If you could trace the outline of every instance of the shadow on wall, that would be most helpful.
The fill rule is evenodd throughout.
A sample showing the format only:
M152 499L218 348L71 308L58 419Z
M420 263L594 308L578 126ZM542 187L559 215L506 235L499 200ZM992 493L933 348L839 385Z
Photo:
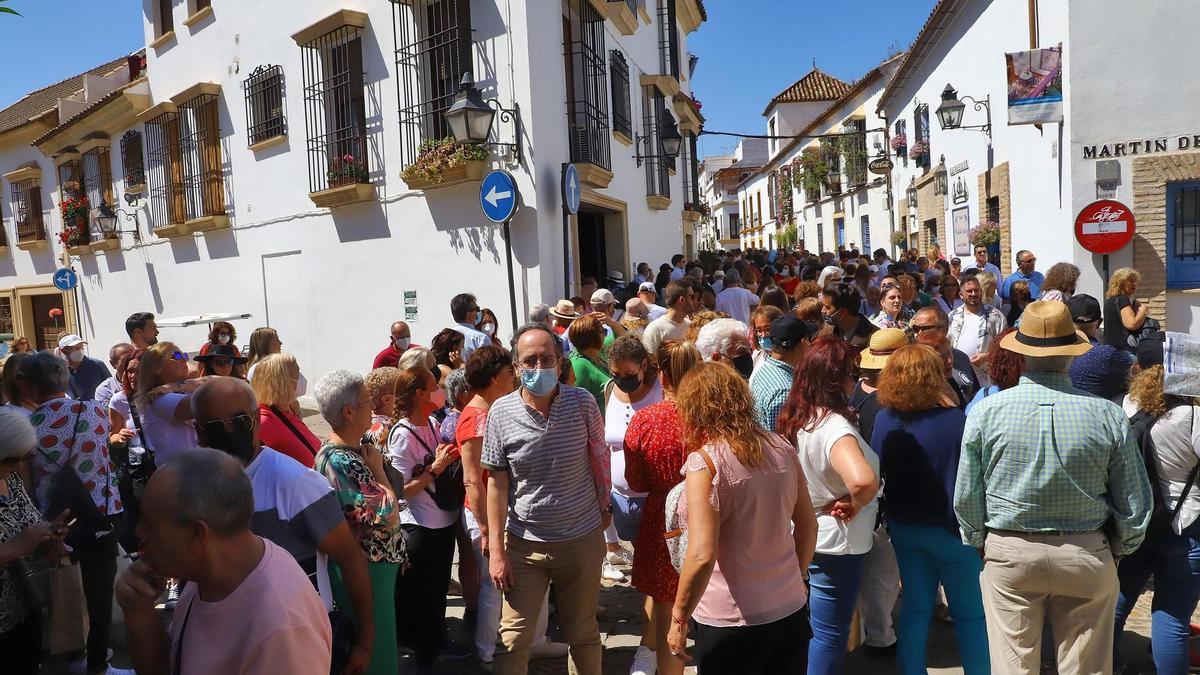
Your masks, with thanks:
M54 243L50 242L49 238L57 236L48 232L47 236L48 240L46 245L39 250L31 251L31 260L35 273L40 274L50 274L59 266L59 261L54 252Z
M332 209L331 214L338 237L341 243L390 238L391 236L384 207L378 200L364 203L350 205Z
M483 216L479 204L479 182L469 182L465 184L425 191L424 198L436 229L446 234L451 248L458 253L466 251L477 260L483 261L485 252L492 263L503 263L502 225L493 224Z
M152 263L146 262L147 282L148 287L151 293L155 314L162 314L164 306L162 299L161 292L155 269Z
M373 31L369 25L361 34L363 38L362 43L364 80L366 95L364 105L367 151L369 157L370 179L375 185L381 196L386 196L387 176L387 162L384 129L385 117L383 105L383 83L388 80L388 64L384 56L384 49L376 38L377 35L390 33L390 26L380 33Z
M1166 262L1160 250L1140 233L1135 231L1133 242L1133 254L1132 267L1142 272L1142 279L1139 285L1139 294L1145 297L1151 308L1149 315L1165 324L1167 320L1166 313ZM1097 261L1102 260L1102 256L1092 256ZM1116 271L1116 267L1110 267L1110 274ZM1108 280L1101 276L1107 288ZM1161 277L1157 272L1163 270ZM1149 276L1146 271L1153 271Z
M200 261L199 250L195 238L191 236L178 236L170 238L169 242L172 250L173 259L176 264L181 264Z
M240 253L235 234L230 230L219 230L206 233L201 238L207 247L208 259L212 260L237 257Z

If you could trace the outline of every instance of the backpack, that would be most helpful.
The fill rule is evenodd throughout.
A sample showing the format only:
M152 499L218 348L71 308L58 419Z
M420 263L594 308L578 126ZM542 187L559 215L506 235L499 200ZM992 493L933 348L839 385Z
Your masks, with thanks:
M687 549L688 539L686 516L681 516L680 511L681 504L686 503L686 479L673 487L667 494L665 508L665 531L664 535L671 563L676 572L681 572ZM702 449L697 451L704 461L711 474L715 477L716 473L714 465L707 452Z
M1173 508L1168 508L1159 479L1157 468L1157 453L1150 430L1161 417L1139 410L1130 420L1132 435L1138 445L1145 470L1151 486L1152 502L1152 513L1143 544L1173 532L1172 524L1193 486L1200 470L1200 461L1192 467L1181 494ZM1187 401L1171 396L1167 396L1167 411L1183 405L1187 405Z
M426 487L425 491L441 510L451 512L459 511L463 506L466 496L463 471L461 459L457 459L446 467L434 480L432 484L435 490ZM392 429L393 434L402 429L410 433L427 452L431 454L435 453L435 448L430 448L413 428L399 421Z

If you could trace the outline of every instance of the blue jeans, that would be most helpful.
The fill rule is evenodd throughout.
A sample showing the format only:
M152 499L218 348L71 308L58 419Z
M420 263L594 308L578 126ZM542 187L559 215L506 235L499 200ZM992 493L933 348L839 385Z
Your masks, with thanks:
M813 634L808 647L808 675L835 675L840 672L846 652L849 629L859 593L865 554L845 555L833 555L816 553L810 566L810 621Z
M1200 597L1200 519L1190 525L1179 536L1173 532L1146 543L1134 553L1122 559L1118 568L1119 591L1115 619L1114 663L1119 663L1119 639L1127 619L1150 576L1154 577L1156 591L1152 600L1151 641L1154 663L1160 675L1187 674L1189 663L1189 621Z
M946 593L961 661L966 675L990 674L990 666L986 625L979 579L982 568L982 561L976 549L965 545L946 529L939 527L906 525L890 520L888 528L896 554L904 595L897 626L898 644L897 658L900 672L907 674L926 674L926 649L935 596L940 581Z

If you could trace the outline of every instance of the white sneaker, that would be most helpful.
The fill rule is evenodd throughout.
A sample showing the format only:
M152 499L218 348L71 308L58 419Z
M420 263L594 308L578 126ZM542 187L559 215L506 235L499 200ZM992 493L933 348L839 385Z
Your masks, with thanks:
M530 659L560 658L567 655L569 648L568 643L556 642L548 640L540 644L535 645L531 648L530 655Z
M656 671L656 653L647 646L639 646L636 651L629 673L629 675L653 675Z
M604 561L602 569L602 578L611 581L624 581L626 578L625 574L621 571L617 569L607 560Z
M622 548L617 551L611 551L606 554L606 562L615 565L630 566L634 563L630 552L623 548Z

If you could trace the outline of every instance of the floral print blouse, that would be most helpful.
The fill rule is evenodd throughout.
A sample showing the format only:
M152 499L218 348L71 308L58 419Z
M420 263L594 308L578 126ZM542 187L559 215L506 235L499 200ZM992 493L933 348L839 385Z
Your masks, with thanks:
M31 525L46 522L42 515L34 505L18 474L12 473L7 480L9 492L8 496L0 496L0 543L7 543L16 537L25 529ZM0 635L18 627L28 618L29 608L23 590L14 576L14 565L0 566Z
M366 553L368 562L404 563L406 559L405 545L399 523L399 513L404 507L404 503L398 501L384 490L365 463L358 449L348 446L325 443L316 456L314 467L327 478L333 487L348 524Z

